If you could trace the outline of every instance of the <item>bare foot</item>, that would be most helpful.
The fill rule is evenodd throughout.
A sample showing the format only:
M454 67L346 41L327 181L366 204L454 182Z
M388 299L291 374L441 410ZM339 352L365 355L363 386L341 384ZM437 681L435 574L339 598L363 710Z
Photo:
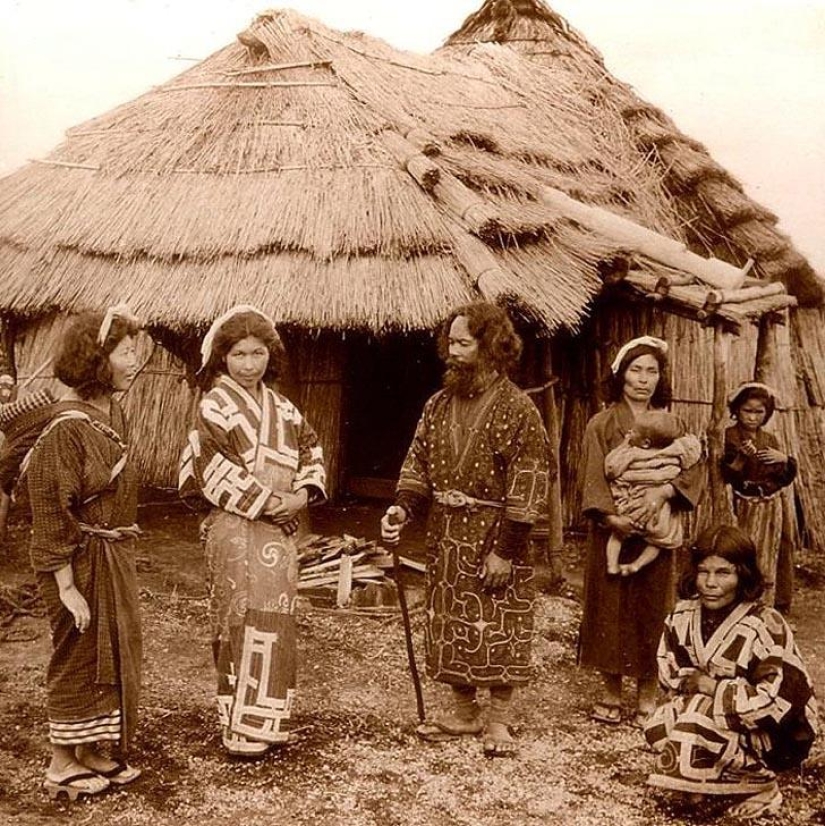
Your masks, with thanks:
M101 754L93 748L86 746L78 746L75 750L75 755L78 762L88 769L100 773L112 771L119 765L118 761Z
M749 797L728 809L728 815L742 819L752 819L766 815L775 814L780 810L783 799L782 793L775 783L772 787Z
M510 733L509 728L506 724L499 722L489 722L485 728L483 749L485 756L492 757L510 757L514 755L516 751L516 745Z

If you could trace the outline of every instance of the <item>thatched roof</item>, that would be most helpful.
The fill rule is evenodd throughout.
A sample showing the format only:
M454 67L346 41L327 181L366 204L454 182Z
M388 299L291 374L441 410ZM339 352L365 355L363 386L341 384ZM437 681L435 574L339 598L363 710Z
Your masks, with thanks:
M666 235L698 245L695 228L686 234L682 198L669 184L677 173L708 201L724 201L742 233L759 236L769 218L743 197L721 170L704 174L711 163L695 143L651 135L645 150L639 134L673 127L606 75L596 52L539 3L500 1L481 8L478 25L497 9L511 9L510 33L529 22L557 38L568 58L548 61L493 42L468 45L457 35L434 56L411 55L361 34L343 34L293 12L266 12L233 43L166 84L70 132L53 154L0 180L0 312L35 316L55 309L74 310L125 300L154 327L181 332L202 326L235 302L255 302L281 323L315 328L384 330L429 328L457 303L481 296L507 301L549 330L576 328L602 287L599 271L629 257L628 249L560 215L541 195L549 186ZM775 251L757 267L784 262L793 251L775 234ZM633 268L655 277L663 268L643 255L631 255ZM647 163L671 145L679 149L672 164ZM725 184L724 198L698 187ZM724 255L740 264L726 241ZM807 272L802 258L792 272Z
M604 107L621 114L621 129L627 132L639 160L658 169L664 192L680 216L686 240L692 250L740 265L753 258L755 276L771 281L781 281L802 306L820 305L825 285L786 235L776 229L777 216L745 195L741 184L712 159L703 145L682 133L665 113L638 97L632 88L612 77L606 68L602 56L569 24L540 0L488 0L447 40L441 53L472 56L492 43L506 45L535 65L565 69L578 79L581 97L591 99L594 117Z

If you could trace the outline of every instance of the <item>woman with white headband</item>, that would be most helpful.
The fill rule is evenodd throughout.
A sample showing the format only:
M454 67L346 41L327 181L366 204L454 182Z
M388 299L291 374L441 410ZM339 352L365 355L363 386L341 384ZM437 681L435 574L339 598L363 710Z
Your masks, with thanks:
M297 539L306 528L305 510L308 504L325 498L325 474L322 451L315 432L292 403L268 384L277 378L284 352L272 320L250 305L238 305L215 321L203 341L201 375L207 391L199 404L194 428L181 458L179 488L182 497L202 496L213 506L202 527L208 578L214 659L218 676L217 701L224 748L232 756L257 757L290 740L288 728L296 686L296 647Z
M675 590L673 578L675 550L664 550L646 566L626 565L627 576L611 576L605 563L607 542L612 534L622 538L620 563L629 563L637 558L645 544L644 527L662 508L662 503L668 499L674 518L696 505L706 476L704 460L684 469L670 481L657 486L638 486L635 499L618 513L605 471L605 458L609 452L624 442L639 414L669 407L668 344L659 338L643 335L624 344L613 359L608 385L609 406L589 420L583 440L583 477L582 510L589 520L583 618L580 634L579 663L602 672L603 694L590 713L594 720L609 724L621 723L622 677L635 678L638 690L636 710L631 721L641 728L656 706L657 678L656 652L665 617L672 607Z
M137 479L130 458L124 414L113 394L129 389L137 373L135 338L140 324L122 304L103 313L83 313L72 322L61 339L54 360L54 375L70 389L53 407L54 414L23 461L23 478L27 484L32 516L30 555L50 623L53 649L46 679L46 689L51 759L43 785L53 798L65 793L71 800L135 781L141 772L125 762L135 729L141 673L142 646L135 558Z

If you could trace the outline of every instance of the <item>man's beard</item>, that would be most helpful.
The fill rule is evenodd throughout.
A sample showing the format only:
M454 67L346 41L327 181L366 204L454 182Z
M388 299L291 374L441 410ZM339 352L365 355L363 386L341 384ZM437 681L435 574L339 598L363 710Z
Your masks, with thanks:
M470 363L460 362L448 359L444 376L444 387L456 395L462 397L467 397L477 394L488 386L494 374L482 360Z

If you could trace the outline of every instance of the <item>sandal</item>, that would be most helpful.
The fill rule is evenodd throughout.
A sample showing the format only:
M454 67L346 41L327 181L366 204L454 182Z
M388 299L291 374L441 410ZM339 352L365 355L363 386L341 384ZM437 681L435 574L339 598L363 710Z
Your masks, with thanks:
M58 780L53 780L47 775L43 785L52 800L57 799L64 792L73 803L80 795L96 795L108 789L110 785L109 780L92 771L84 771L72 774Z
M428 742L445 742L458 739L464 736L474 736L480 733L484 727L483 721L479 718L469 721L461 721L455 718L442 718L438 720L425 721L418 725L415 730L418 737Z
M590 716L592 720L610 725L619 725L621 722L621 711L620 706L601 702L594 703Z

